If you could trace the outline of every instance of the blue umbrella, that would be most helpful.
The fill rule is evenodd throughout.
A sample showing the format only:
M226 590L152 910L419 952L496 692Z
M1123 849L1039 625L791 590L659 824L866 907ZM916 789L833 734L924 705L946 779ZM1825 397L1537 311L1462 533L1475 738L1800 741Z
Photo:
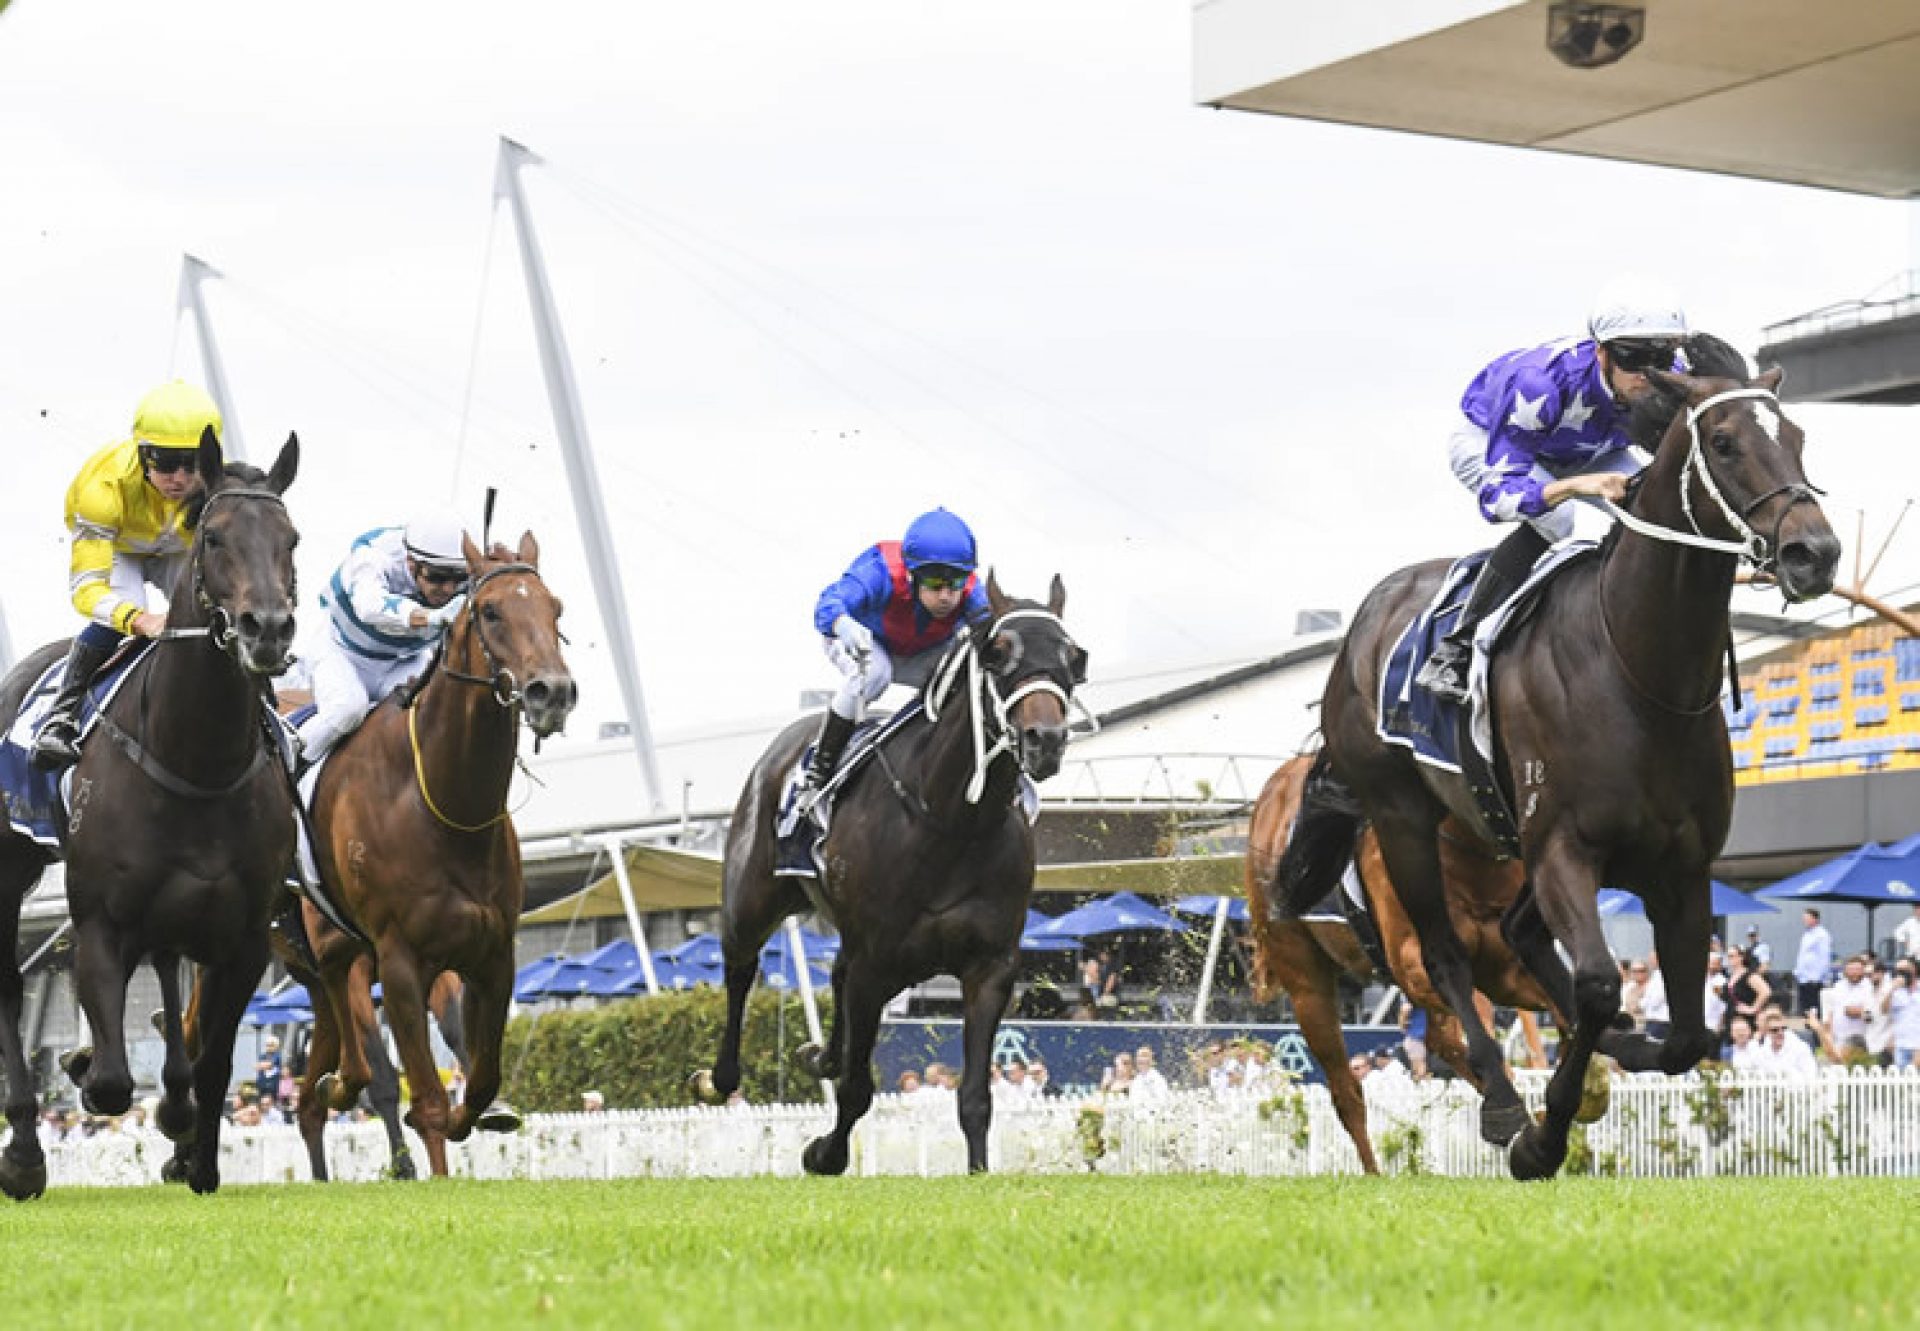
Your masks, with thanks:
M619 938L603 946L573 959L583 964L611 971L623 971L640 966L638 951L633 942L626 938Z
M516 972L513 994L515 1001L526 1003L547 996L546 984L565 963L566 959L557 953L537 960Z
M243 1019L249 1024L256 1026L285 1025L289 1024L302 1025L311 1023L314 1019L311 996L304 987L294 984L276 994L256 994L249 1004Z
M818 934L803 928L799 930L802 944L802 954L809 961L831 961L838 955L840 948L840 938ZM784 963L789 942L787 931L781 926L763 948L763 957Z
M1729 916L1776 913L1779 909L1714 879L1712 883L1712 897L1711 914L1718 916ZM1644 905L1638 896L1620 889L1602 888L1598 894L1598 913L1603 918L1645 914Z
M1036 931L1041 936L1085 937L1116 932L1143 931L1180 933L1187 932L1187 927L1132 893L1122 892L1088 904L1058 917Z
M681 964L655 959L655 976L661 991L680 991L703 985L722 986L725 982L723 969L689 963ZM631 972L624 972L617 979L611 990L611 996L645 996L648 992L644 973L637 968Z
M702 966L717 965L723 961L723 951L721 941L716 934L703 934L696 936L677 946L655 955L677 964L693 964Z
M1777 899L1848 902L1872 906L1896 902L1910 904L1920 900L1920 836L1883 847L1873 842L1760 890L1760 896Z
M1053 923L1053 918L1030 908L1027 915L1020 946L1022 951L1077 951L1082 944L1078 937L1061 934L1049 934L1039 932Z
M761 981L770 988L777 990L798 989L792 973L785 960L774 961L763 958L761 968ZM815 991L830 989L831 977L826 970L810 964L807 971Z
M1213 895L1197 895L1182 898L1172 903L1171 909L1174 913L1212 917L1216 914L1221 897ZM1236 922L1246 922L1251 918L1246 899L1230 896L1227 918Z

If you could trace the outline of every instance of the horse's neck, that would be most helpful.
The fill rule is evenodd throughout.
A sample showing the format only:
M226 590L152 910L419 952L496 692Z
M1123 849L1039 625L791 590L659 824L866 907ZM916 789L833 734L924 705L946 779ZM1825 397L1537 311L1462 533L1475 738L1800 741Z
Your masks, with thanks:
M1605 629L1619 658L1639 690L1675 708L1694 708L1718 695L1728 630L1728 610L1737 560L1730 554L1692 547L1622 530L1600 581ZM1681 464L1687 452L1684 441L1669 438L1642 477L1635 515L1677 532L1691 530L1681 499ZM1694 514L1703 513L1701 496L1694 495Z
M956 835L969 836L986 816L998 820L1011 800L1018 767L1012 755L1003 753L992 759L979 801L969 803L966 796L976 770L973 711L979 704L965 670L942 708L926 747L920 796L937 827ZM985 745L991 749L994 740L988 738Z
M231 779L261 738L256 732L259 687L230 656L204 637L161 642L149 648L143 667L148 677L130 679L114 715L123 719L129 715L128 700L137 712L138 741L165 767L186 780L212 786ZM168 628L205 627L176 614L168 619Z
M415 698L420 762L435 804L448 819L473 826L496 816L505 805L517 749L518 710L499 706L490 688L457 680L438 670Z

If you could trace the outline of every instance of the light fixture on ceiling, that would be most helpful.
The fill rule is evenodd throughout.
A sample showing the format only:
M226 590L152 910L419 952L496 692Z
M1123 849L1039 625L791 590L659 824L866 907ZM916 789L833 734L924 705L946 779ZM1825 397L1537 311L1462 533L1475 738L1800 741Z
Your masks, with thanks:
M1640 6L1585 3L1580 0L1558 0L1549 7L1547 47L1562 63L1578 69L1599 68L1616 62L1637 46L1645 34L1645 8Z

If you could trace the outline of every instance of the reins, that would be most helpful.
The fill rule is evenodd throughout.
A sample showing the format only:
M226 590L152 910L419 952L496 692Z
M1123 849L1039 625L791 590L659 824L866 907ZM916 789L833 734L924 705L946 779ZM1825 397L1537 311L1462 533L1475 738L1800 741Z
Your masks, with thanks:
M969 715L974 767L965 794L967 804L977 804L983 794L991 766L1002 754L1010 754L1023 772L1024 766L1009 718L1010 710L1025 698L1039 692L1052 693L1069 712L1076 704L1072 692L1041 672L1003 697L995 676L981 664L979 639L970 627L961 631L959 646L941 661L925 692L926 716L936 725L964 670L967 674L966 695L973 703ZM1067 632L1059 616L1041 608L1012 609L990 623L983 636L990 642L1008 622L1023 618L1044 620ZM995 736L988 744L989 721ZM1083 704L1080 710L1092 721Z

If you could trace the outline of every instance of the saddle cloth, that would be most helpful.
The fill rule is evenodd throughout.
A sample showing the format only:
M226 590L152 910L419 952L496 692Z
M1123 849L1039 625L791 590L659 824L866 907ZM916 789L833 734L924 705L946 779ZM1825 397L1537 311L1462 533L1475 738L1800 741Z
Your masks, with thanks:
M838 767L806 810L798 807L800 781L812 757L813 745L807 746L785 778L775 828L775 877L818 879L825 877L824 843L831 824L834 799L855 773L879 752L882 744L924 713L923 699L916 697L895 714L871 717L856 730ZM1022 772L1015 796L1030 824L1037 818L1039 806L1037 786Z
M312 839L310 814L320 775L330 757L330 752L301 774L296 784L298 806L295 811L296 853L285 882L288 888L311 903L335 928L354 937L368 941L318 870ZM290 736L317 711L310 702L277 719Z
M31 763L31 748L65 680L67 659L63 657L46 668L25 696L14 723L0 739L0 798L4 798L8 822L16 831L49 848L60 850L65 829L66 789L73 767L50 771ZM135 639L116 653L92 680L82 701L79 726L83 746L95 726L98 713L111 701L135 663L152 644L150 639Z
M1427 657L1458 621L1490 551L1469 554L1453 564L1428 606L1406 626L1390 654L1381 681L1376 730L1382 740L1409 750L1418 761L1456 774L1462 771L1460 708L1414 686L1413 681ZM1566 567L1598 549L1597 541L1576 538L1554 544L1537 562L1518 592L1487 615L1476 629L1469 679L1472 741L1484 763L1493 762L1492 729L1488 706L1491 659L1507 632L1521 622L1548 582Z

